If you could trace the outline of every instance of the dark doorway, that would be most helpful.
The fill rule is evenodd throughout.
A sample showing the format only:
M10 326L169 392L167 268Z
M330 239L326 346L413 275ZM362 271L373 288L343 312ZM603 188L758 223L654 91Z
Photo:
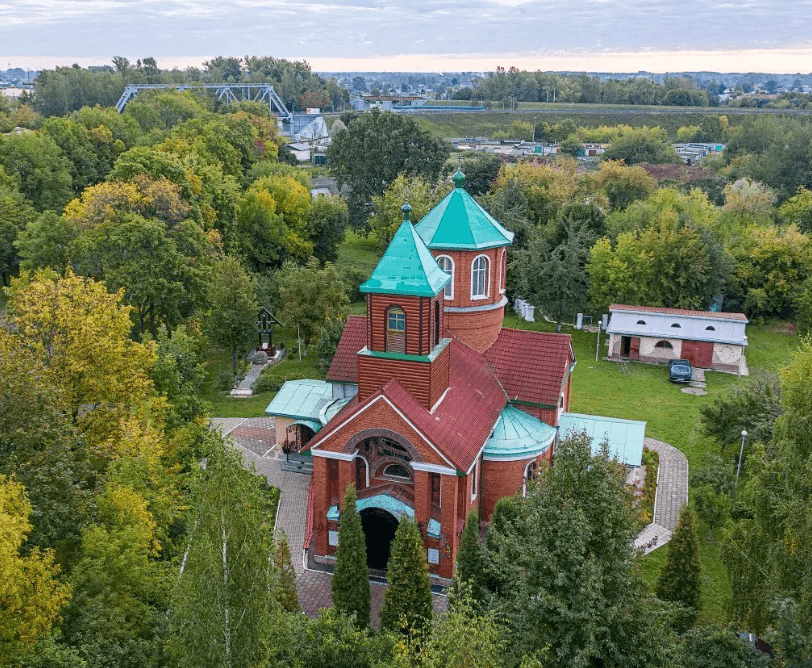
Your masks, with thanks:
M621 336L621 347L620 356L625 358L629 357L631 345L631 337L625 336Z
M361 511L362 527L366 538L367 564L369 568L385 570L390 554L390 546L395 534L399 522L393 515L386 511L378 508L371 508Z

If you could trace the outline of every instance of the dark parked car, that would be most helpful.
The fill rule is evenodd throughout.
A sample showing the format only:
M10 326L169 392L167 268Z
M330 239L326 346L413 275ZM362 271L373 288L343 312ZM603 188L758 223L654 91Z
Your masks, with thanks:
M675 360L670 360L668 364L669 372L669 380L675 382L688 383L692 381L692 367L689 360L679 359Z

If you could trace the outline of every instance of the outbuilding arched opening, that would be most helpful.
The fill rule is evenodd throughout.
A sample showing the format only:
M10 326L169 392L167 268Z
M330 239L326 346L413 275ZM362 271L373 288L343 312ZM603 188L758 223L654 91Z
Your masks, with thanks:
M382 570L386 569L390 554L390 550L399 522L393 514L381 508L374 507L361 510L360 513L362 525L366 540L367 564L369 568Z

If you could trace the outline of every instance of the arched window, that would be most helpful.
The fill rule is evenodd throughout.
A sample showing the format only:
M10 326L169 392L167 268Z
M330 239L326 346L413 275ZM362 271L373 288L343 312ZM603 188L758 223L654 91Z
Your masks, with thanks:
M673 328L681 328L681 325L678 323L674 323L670 326Z
M503 248L501 253L500 264L499 289L500 293L504 294L506 287L506 249Z
M488 297L489 289L489 261L488 257L484 255L480 255L472 262L471 277L471 299L482 299Z
M669 349L673 349L673 348L672 344L668 341L660 340L662 341L658 341L655 345L655 348Z
M444 297L447 299L453 299L454 295L454 261L448 256L440 256L436 258L438 264L443 271L451 276L451 279L444 288Z
M534 461L529 462L525 469L523 481L522 491L522 495L526 497L527 487L528 483L535 478L537 472L538 464L537 460L532 460Z
M643 320L638 320L636 324L645 326L646 324L647 323Z
M407 480L412 480L406 467L400 464L389 464L384 470L383 475L385 476Z
M399 306L392 306L387 310L386 352L392 352L405 353L405 342L406 316L404 311Z
M707 326L706 329L706 331L716 331L714 326Z

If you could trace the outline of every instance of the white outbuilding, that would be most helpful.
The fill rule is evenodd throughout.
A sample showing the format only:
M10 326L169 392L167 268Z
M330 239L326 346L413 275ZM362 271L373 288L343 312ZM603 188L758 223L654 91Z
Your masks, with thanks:
M610 317L607 329L608 337L608 357L614 360L634 360L651 363L666 363L672 359L687 359L696 367L747 375L747 368L744 350L747 345L746 326L749 322L745 314L614 304L610 308Z

